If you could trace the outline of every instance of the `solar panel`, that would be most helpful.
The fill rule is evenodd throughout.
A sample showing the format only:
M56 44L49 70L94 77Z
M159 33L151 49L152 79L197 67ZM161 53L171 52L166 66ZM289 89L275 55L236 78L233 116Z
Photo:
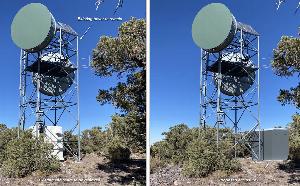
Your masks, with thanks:
M77 32L70 26L66 24L59 22L57 22L57 30L58 30L62 29L63 31L73 35L78 36Z
M239 22L237 22L237 29L241 30L250 34L252 34L258 36L259 36L259 33L256 31L249 25Z

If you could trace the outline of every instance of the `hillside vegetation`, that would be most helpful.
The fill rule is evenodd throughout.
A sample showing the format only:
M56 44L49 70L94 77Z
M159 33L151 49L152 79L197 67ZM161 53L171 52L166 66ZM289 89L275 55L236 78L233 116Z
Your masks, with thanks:
M237 158L234 158L233 140L233 136L229 129L221 129L226 131L226 135L221 139L218 149L215 138L215 130L217 129L211 128L202 129L196 128L189 128L184 124L180 124L173 127L172 126L168 132L162 133L165 137L163 140L155 143L151 146L151 172L153 173L171 165L182 167L182 172L185 176L197 178L202 177L206 177L215 172L220 171L227 175L229 175L235 172L242 170L241 164L238 158L246 158L250 157L250 151L243 145L237 146ZM300 153L300 115L296 114L293 117L293 121L288 125L289 133L289 154L290 164L295 166L299 165Z

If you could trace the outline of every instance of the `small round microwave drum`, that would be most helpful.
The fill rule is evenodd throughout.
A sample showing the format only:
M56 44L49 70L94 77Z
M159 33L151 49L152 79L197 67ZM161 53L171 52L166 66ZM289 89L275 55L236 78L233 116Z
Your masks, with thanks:
M55 35L56 29L56 24L55 20L53 16L46 6L40 3L32 3L23 7L19 10L15 16L11 25L11 36L14 43L20 48L28 52L37 52L47 47Z
M243 95L246 91L250 89L254 83L255 79L256 76L255 71L248 71L245 69L243 70L247 71L247 72L245 76L238 76L222 74L220 91L224 94L230 96L238 96ZM244 60L246 58L239 53L228 53L223 55L222 60L223 61L228 61L234 63L240 63L241 59ZM218 83L218 73L214 73L213 76L213 80L216 87L217 87ZM253 62L249 60L245 62L244 66L247 67L253 67Z
M237 31L237 23L235 18L230 11L224 4L218 3L211 3L201 9L197 14L194 19L192 26L192 37L196 45L204 50L208 52L214 53L222 50L228 46L232 41Z
M75 74L76 73L72 72L65 75L67 76L59 77L53 76L45 74L41 74L40 77L40 87L39 89L42 94L49 96L59 96L65 93L72 85L75 78ZM67 61L65 59L65 57L58 53L49 53L44 55L43 55L41 59L41 63L45 62L58 63L62 64L66 67L72 67L72 63L68 60ZM37 86L38 79L38 75L37 73L33 73L33 82L35 86L36 88ZM65 61L64 63L61 61Z

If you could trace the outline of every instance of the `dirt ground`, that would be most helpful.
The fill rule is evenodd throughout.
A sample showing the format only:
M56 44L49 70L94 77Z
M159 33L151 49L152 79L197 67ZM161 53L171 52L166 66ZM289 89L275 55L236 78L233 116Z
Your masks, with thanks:
M151 186L174 185L214 185L266 185L282 186L287 185L300 185L300 167L291 166L291 162L275 161L268 161L256 162L249 159L240 159L242 166L242 170L227 177L223 172L216 172L209 176L205 178L199 178L197 179L184 177L181 173L181 168L177 166L171 166L164 168L160 169L154 173L150 175L150 180Z
M35 173L30 176L23 178L17 179L0 177L0 185L14 185L27 186L36 185L43 186L41 185L66 186L99 185L145 185L146 179L146 161L144 155L133 155L131 161L127 163L117 164L113 164L103 157L100 157L95 154L89 154L84 157L80 163L69 160L62 162L61 171L57 173L53 174L49 176L41 176L37 173Z

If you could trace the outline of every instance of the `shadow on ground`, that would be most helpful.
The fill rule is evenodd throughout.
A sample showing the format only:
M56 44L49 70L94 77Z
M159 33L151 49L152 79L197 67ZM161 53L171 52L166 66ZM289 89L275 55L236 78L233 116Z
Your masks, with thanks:
M122 184L139 184L146 185L146 160L144 159L135 159L127 162L121 163L112 163L110 162L102 164L98 163L97 165L97 169L111 174L109 177L108 183L113 184L113 183Z
M278 169L282 170L290 174L289 176L288 183L289 184L300 184L300 162L289 161L285 163L281 163L278 165Z

